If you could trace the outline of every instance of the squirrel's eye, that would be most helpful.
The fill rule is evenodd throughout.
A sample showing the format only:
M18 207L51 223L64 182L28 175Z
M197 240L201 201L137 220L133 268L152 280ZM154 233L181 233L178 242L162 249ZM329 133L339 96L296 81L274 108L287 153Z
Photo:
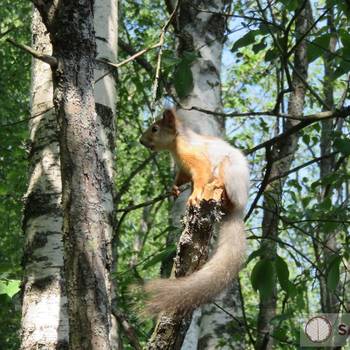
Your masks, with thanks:
M151 130L154 134L155 133L158 132L159 128L157 125L154 125Z

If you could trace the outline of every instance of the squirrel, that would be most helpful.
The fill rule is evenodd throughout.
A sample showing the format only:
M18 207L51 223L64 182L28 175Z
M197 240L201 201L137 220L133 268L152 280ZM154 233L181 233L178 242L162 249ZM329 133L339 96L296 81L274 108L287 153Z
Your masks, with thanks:
M249 184L249 170L246 158L240 151L221 139L216 137L200 135L185 125L173 109L168 109L163 113L163 117L152 124L142 135L140 141L143 145L153 151L169 151L177 164L178 170L172 190L174 195L180 194L179 186L191 181L193 190L188 200L188 205L198 205L203 198L205 186L213 182L224 189L226 199L229 203L228 212L220 225L218 244L216 249L209 261L204 264L202 268L188 276L175 279L157 279L146 283L145 290L150 297L147 306L148 313L155 314L165 311L186 310L192 309L208 302L227 287L239 271L244 259L246 242L243 220L243 215L248 196Z

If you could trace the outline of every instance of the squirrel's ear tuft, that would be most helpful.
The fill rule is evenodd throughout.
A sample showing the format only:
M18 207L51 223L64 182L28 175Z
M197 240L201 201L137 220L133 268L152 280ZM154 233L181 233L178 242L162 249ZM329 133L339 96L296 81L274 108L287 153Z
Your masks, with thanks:
M165 125L172 128L175 128L175 119L176 119L175 115L174 110L170 109L168 109L164 111L163 116L163 120L162 120Z

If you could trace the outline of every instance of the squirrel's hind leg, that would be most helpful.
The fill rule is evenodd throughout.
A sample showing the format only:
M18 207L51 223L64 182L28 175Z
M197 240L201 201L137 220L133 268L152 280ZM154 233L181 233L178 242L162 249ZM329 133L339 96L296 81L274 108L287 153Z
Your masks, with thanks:
M191 174L192 178L193 190L188 200L188 205L198 206L200 202L203 198L203 194L205 187L212 179L212 170L209 162L204 159L198 159L195 163L191 168Z

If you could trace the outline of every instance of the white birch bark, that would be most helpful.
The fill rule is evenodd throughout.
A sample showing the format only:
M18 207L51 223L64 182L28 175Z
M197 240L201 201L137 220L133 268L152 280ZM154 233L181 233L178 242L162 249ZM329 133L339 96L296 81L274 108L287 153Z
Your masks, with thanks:
M183 118L189 127L202 134L222 137L224 130L224 121L210 114L196 110L195 108L218 112L222 112L221 89L221 61L223 48L226 19L217 13L223 12L228 1L199 1L195 3L185 0L180 7L175 27L179 38L177 47L178 57L182 56L184 51L194 52L198 53L198 59L192 64L191 69L193 77L193 89L187 97L179 101L178 112ZM228 330L227 325L233 322L229 315L212 304L203 307L195 312L189 329L182 345L182 350L199 349L213 349L218 346L223 338L232 339L232 327ZM242 312L239 292L237 288L230 288L215 299L222 308L240 318ZM183 214L188 193L184 192L175 203L173 211L173 219L176 226L181 226L180 221ZM240 346L236 341L235 346Z
M184 1L180 7L178 19L176 23L176 30L180 34L177 49L179 57L186 51L198 53L199 57L191 66L194 84L193 89L189 95L180 101L180 105L178 111L178 115L184 115L187 123L198 133L216 136L222 136L223 132L223 123L212 115L196 110L188 110L192 108L198 108L211 111L220 112L222 108L221 99L221 60L223 45L223 39L225 27L225 19L221 16L209 12L222 12L228 1L199 1L194 4L192 1ZM198 11L202 9L205 11Z
M94 71L95 82L94 92L96 111L104 127L105 133L102 133L100 142L103 144L102 156L112 184L114 180L114 168L115 160L114 151L116 102L116 83L113 74L106 74L110 69L103 65L98 65ZM117 0L95 0L94 5L94 25L96 34L97 54L97 58L107 60L113 62L117 62L118 34L118 4ZM115 350L120 349L119 328L116 320L112 312L111 319L111 324L110 337L111 347ZM111 288L112 307L116 308L117 304L117 300L114 290L114 284ZM113 265L112 270L116 269L116 261L113 261Z
M244 342L245 331L241 324L238 324L237 320L242 320L242 305L240 297L238 279L232 282L231 286L217 297L214 302L219 305L222 309L218 308L216 305L212 304L207 305L202 308L202 316L200 320L200 331L199 333L197 349L210 350L218 349L225 350L233 349L240 350L246 349L246 345ZM229 315L234 315L235 319L234 319ZM222 311L223 308L226 312Z
M53 97L52 76L50 66L38 60L33 60L32 67L31 106L31 114L32 118L29 123L30 137L29 170L29 183L25 198L25 206L23 227L26 238L24 257L25 276L22 287L23 295L22 308L21 349L62 349L68 347L68 331L67 300L64 290L62 229L63 220L61 205L61 183L58 134L56 116L53 106ZM38 12L33 10L32 33L33 49L51 55L52 49L46 29Z

